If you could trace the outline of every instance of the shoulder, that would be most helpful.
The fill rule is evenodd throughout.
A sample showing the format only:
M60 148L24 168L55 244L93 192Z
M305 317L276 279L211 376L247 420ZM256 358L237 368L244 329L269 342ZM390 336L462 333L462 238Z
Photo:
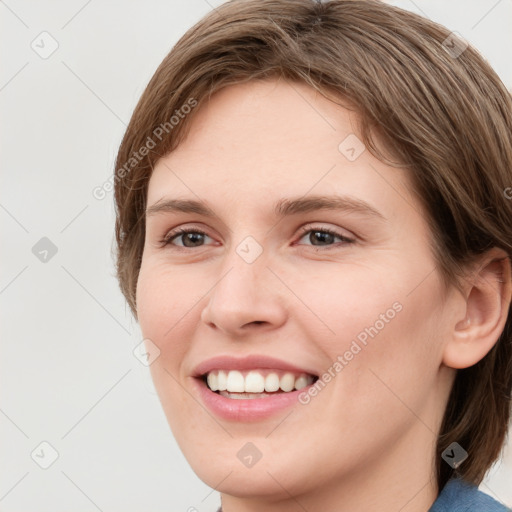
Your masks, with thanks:
M480 491L475 485L465 482L460 479L452 479L447 483L428 512L510 512L511 509L509 509L488 495Z

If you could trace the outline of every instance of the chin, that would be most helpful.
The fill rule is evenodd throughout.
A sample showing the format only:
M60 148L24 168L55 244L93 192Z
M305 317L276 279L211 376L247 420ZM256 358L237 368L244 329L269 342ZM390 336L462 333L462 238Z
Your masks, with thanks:
M203 482L219 492L242 498L262 498L283 495L283 487L293 494L303 491L307 481L306 474L303 479L295 470L291 475L289 467L286 471L273 469L272 466L260 466L261 461L255 467L251 468L240 467L236 465L222 464L218 466L214 463L199 465L191 464L192 469Z
M184 455L192 469L204 483L222 493L244 498L289 497L287 492L298 495L314 484L311 469L314 465L314 461L304 457L294 444L288 448L291 452L287 454L285 449L279 449L290 437L276 437L273 443L263 437L253 436L238 436L230 438L219 430L219 435L208 438L212 441L208 443L188 438L177 440ZM250 449L243 450L252 440L261 448L262 456L252 467L244 465L243 458L246 453L251 453ZM221 434L226 438L220 440Z

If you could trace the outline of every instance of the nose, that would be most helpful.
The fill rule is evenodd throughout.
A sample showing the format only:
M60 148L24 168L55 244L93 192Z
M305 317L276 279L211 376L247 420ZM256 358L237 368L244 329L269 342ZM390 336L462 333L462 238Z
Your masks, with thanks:
M224 263L223 271L208 297L208 301L201 313L201 321L211 328L215 329L232 338L239 338L258 331L278 328L286 322L287 312L283 290L272 271L267 266L269 261L262 255L254 262L248 263L234 251Z

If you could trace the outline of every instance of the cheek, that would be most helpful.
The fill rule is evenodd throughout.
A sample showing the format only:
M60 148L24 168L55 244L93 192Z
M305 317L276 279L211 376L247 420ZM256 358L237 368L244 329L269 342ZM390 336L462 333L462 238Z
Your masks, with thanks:
M180 377L180 366L190 346L190 330L198 319L198 303L208 290L206 283L201 286L197 279L178 269L169 269L168 265L150 259L142 264L137 285L137 310L139 324L144 338L148 338L160 348L160 355L150 367L155 386L160 394L160 388L171 389L176 385L171 376Z
M143 260L137 283L137 309L139 322L144 335L149 337L150 333L161 341L175 337L175 333L180 330L181 324L186 323L188 315L195 313L194 308L207 290L206 282L201 287L201 280L178 268L172 268L164 262L160 262L155 259Z
M293 281L291 273L288 278L301 302L295 301L293 321L299 323L299 329L328 356L326 360L326 370L342 358L343 374L351 373L350 379L343 379L344 391L354 392L370 386L375 379L369 370L405 389L425 374L433 380L441 359L443 308L440 300L441 288L439 280L433 274L423 281L425 276L414 266L402 262L400 268L390 265L385 269L361 265L341 266L334 272L332 266L317 267L314 276L305 271L300 274L308 277ZM340 364L330 370L338 374L341 370Z
M333 402L350 403L354 415L371 423L377 418L387 418L382 426L392 431L399 424L414 423L417 417L409 411L414 411L421 416L431 417L437 405L432 401L435 396L436 380L442 357L442 338L443 312L437 288L433 283L425 283L411 295L409 286L400 290L394 287L386 292L377 293L378 297L359 298L367 307L366 312L354 309L351 316L344 317L349 327L347 337L342 339L344 359L348 362L343 370L344 379L338 379L335 392L337 398Z
M176 429L188 408L187 395L183 393L183 386L180 372L182 363L190 347L190 330L197 321L197 311L195 307L200 299L206 292L206 284L201 288L190 275L175 269L170 269L168 265L154 258L149 258L142 263L137 284L137 305L138 321L144 338L149 339L160 349L160 355L149 367L153 382L163 408L172 429ZM190 413L184 416L191 417Z
M403 296L396 282L391 283L387 276L390 270L361 265L338 263L323 264L308 268L301 269L295 274L301 276L299 281L290 272L285 278L290 288L300 300L290 300L292 322L299 322L301 330L307 333L312 342L321 344L324 352L333 358L349 349L352 340L358 340L362 346L372 338L380 337L394 323L400 323L403 310Z

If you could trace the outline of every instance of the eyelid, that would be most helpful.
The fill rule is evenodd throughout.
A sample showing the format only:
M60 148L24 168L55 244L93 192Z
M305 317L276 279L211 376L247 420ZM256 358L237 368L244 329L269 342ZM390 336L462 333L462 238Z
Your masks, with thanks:
M161 246L164 247L168 245L172 245L179 250L180 249L191 249L186 247L175 245L171 243L171 240L178 237L183 234L191 232L197 232L209 237L213 240L215 238L208 234L207 230L195 225L187 226L180 225L179 226L167 231L165 235L159 240Z
M313 231L329 232L330 233L341 238L351 242L356 242L357 238L353 233L347 230L342 230L342 228L336 227L335 228L328 226L314 226L315 222L304 225L300 228L301 238L307 233ZM346 231L345 235L342 231Z

